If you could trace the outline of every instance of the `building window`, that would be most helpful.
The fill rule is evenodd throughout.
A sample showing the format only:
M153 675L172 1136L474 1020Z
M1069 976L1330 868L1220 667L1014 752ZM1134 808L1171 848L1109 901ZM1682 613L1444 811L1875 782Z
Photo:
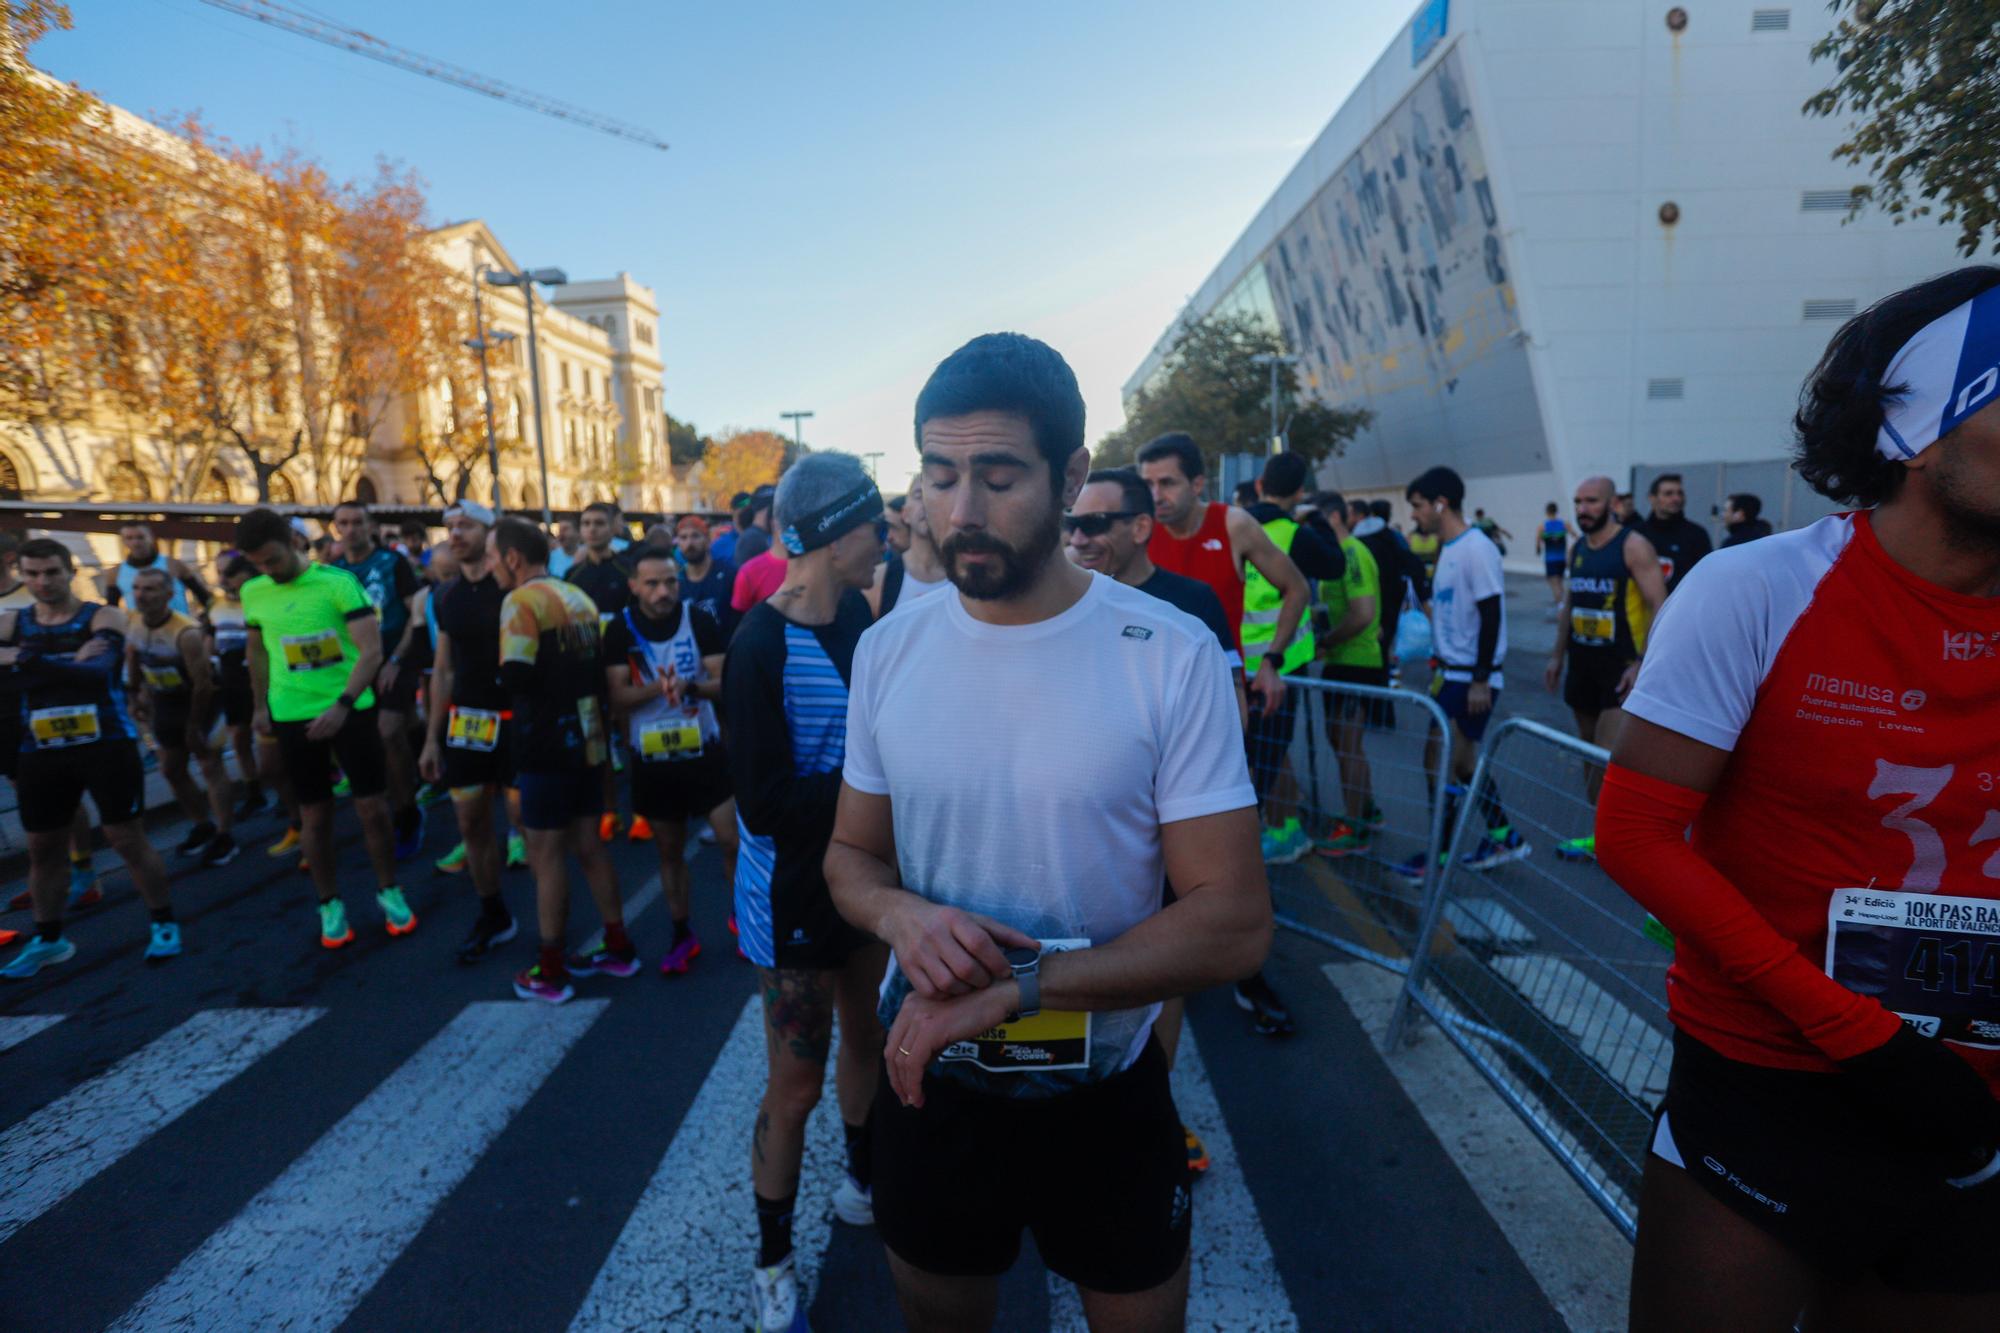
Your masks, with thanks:
M13 459L5 454L0 454L0 500L18 501L24 499L22 484L19 470Z
M379 503L378 490L370 477L362 476L356 482L354 494L356 500L363 505L374 505Z
M565 425L565 456L573 462L577 454L577 435L576 424L574 420L566 420Z
M104 473L104 486L109 499L115 502L145 502L151 499L150 490L144 477L135 466L128 462L119 461L112 464Z
M270 503L280 505L296 505L296 491L288 477L281 472L270 476L268 483L268 494Z
M603 321L603 326L607 334L612 336L615 340L617 328L615 317L611 316L606 316Z
M193 496L196 503L217 504L227 504L231 502L232 496L228 478L219 467L212 467Z
M562 389L567 393L571 388L571 364L565 361L560 364L560 381Z

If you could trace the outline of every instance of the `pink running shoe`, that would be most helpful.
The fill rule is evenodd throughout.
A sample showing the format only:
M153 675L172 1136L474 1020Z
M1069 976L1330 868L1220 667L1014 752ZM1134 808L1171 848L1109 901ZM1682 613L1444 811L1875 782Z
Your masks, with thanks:
M698 937L691 933L687 937L675 944L661 961L659 969L662 975L682 975L688 973L692 962L702 951L702 945Z

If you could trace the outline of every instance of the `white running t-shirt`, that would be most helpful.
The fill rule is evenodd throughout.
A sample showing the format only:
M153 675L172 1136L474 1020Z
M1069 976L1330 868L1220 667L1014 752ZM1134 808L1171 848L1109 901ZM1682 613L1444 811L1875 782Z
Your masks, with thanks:
M1479 628L1478 602L1492 596L1502 597L1500 628L1488 684L1497 689L1505 683L1501 667L1507 652L1504 575L1499 550L1480 529L1470 528L1440 547L1433 583L1431 613L1435 653L1442 664L1443 676L1448 681L1470 682L1477 661Z
M890 797L903 885L930 900L991 916L1040 939L1085 938L1104 945L1162 908L1161 825L1254 806L1232 677L1212 629L1160 599L1095 573L1082 599L1049 621L1000 627L972 619L956 591L923 599L868 629L855 652L850 691L844 780L859 791ZM986 1075L956 1061L935 1067L946 1075L1018 1096L1052 1092L1121 1071L1140 1055L1159 1006L1095 1014L1088 1072ZM883 988L885 1025L904 994L893 959Z

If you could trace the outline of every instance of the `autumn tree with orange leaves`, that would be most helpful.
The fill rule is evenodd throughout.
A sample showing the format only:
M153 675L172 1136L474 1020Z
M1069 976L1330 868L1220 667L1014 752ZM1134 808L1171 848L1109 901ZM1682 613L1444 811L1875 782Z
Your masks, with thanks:
M734 494L751 492L760 486L776 484L792 441L768 429L724 431L705 451L702 464L705 483L714 502L723 506Z

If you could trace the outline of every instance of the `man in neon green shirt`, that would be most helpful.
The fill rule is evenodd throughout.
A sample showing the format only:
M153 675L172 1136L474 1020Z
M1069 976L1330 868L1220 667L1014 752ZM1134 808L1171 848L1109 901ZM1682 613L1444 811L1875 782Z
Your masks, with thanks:
M253 723L258 733L276 737L281 765L293 787L301 816L304 851L319 900L321 946L335 950L355 938L337 889L332 826L332 767L336 759L349 782L378 888L376 897L391 936L411 933L418 922L394 880L393 833L386 800L386 760L369 687L382 661L382 642L374 605L356 578L330 565L314 563L294 547L289 523L272 510L260 508L245 514L235 526L235 546L263 573L241 589L253 694Z
M1323 680L1375 686L1387 686L1378 566L1371 552L1348 529L1346 500L1335 492L1315 495L1315 506L1337 538L1347 561L1342 577L1318 584L1327 619L1327 631L1316 635ZM1375 701L1347 695L1332 699L1327 729L1341 772L1345 817L1319 842L1322 853L1338 857L1364 849L1381 817L1374 804L1370 766L1363 745L1364 726L1379 712Z

